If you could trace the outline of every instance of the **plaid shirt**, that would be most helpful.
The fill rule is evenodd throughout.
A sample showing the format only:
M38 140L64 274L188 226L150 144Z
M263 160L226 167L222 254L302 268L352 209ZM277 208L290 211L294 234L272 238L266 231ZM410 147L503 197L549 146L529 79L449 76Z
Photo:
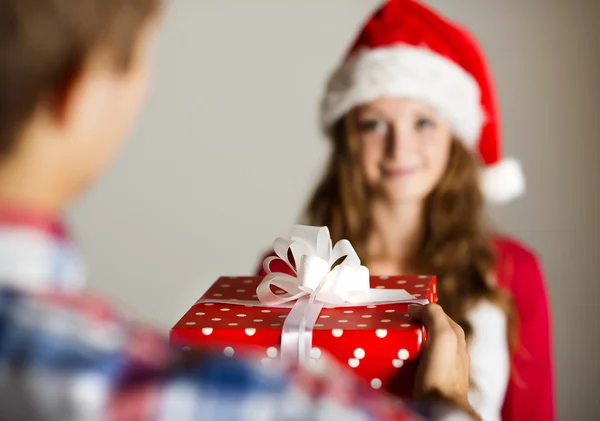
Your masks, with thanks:
M404 404L356 380L351 373L331 362L323 374L270 365L267 369L249 358L243 360L202 352L193 354L171 349L163 336L146 326L133 322L98 298L83 293L85 270L63 227L49 218L0 207L0 420L105 421L120 420L153 421L287 421L332 420L357 421L415 421L424 419ZM458 414L446 414L448 420L469 419Z

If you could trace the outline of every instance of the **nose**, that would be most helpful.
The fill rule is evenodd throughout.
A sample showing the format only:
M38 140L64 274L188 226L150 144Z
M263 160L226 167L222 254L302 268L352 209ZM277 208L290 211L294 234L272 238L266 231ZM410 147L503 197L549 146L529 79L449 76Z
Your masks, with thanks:
M413 153L417 150L418 144L416 137L408 124L399 121L394 123L387 139L387 154L390 159L397 160L402 155Z

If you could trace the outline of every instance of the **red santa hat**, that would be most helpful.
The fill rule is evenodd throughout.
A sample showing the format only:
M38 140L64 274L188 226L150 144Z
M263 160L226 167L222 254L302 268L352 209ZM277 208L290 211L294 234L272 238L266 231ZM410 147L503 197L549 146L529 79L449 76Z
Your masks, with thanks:
M368 19L342 64L331 76L322 103L322 125L326 131L338 120L357 105L382 97L405 97L425 102L439 113L450 125L455 135L472 151L479 154L483 166L481 180L482 190L487 200L493 203L505 203L523 194L525 190L524 176L517 160L501 156L501 131L498 105L491 76L484 56L476 41L465 29L441 16L429 8L414 0L389 0Z

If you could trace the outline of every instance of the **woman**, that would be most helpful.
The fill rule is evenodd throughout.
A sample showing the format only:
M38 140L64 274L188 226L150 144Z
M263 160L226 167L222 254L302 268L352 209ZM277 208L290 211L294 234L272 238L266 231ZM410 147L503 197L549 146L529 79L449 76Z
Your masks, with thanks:
M483 210L485 202L504 203L524 193L524 180L518 163L511 159L500 160L500 124L495 94L483 55L473 38L462 28L413 0L390 0L369 18L344 61L330 78L322 105L322 125L332 142L333 150L326 172L309 203L305 222L311 225L328 226L333 240L349 239L373 275L418 273L438 275L440 303L451 317L462 325L466 332L472 361L471 373L473 384L470 400L485 421L550 421L554 420L553 381L549 312L545 282L536 256L516 241L493 233L485 225Z

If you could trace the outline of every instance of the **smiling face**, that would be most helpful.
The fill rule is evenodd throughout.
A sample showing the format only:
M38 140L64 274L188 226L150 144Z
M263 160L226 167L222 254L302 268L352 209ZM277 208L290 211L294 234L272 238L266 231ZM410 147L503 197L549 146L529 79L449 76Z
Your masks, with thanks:
M423 200L435 187L442 177L448 162L452 141L451 129L432 109L422 102L408 99L396 98L381 98L362 105L357 108L355 125L359 146L359 161L366 183L372 191L393 203L401 203Z

